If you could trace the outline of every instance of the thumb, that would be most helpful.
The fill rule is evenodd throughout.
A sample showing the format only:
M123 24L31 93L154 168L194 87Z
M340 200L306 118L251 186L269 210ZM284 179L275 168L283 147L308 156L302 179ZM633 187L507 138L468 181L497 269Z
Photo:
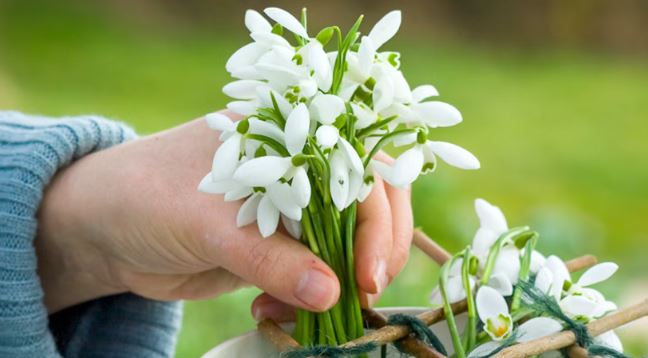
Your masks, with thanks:
M239 230L242 235L238 235L225 239L226 243L222 243L219 261L223 267L258 287L277 299L290 305L313 311L324 311L333 306L338 300L340 291L338 279L333 271L320 259L299 242L282 234L278 233L264 240L258 233L255 227L246 227Z

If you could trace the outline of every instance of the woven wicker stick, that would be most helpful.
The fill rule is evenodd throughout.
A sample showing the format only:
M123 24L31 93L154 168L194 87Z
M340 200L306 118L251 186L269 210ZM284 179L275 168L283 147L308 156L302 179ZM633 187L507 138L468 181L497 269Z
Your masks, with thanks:
M445 358L447 357L413 336L407 336L400 341L400 342L404 352L417 358ZM379 329L387 325L388 323L387 319L381 314L371 309L363 309L363 316L371 328Z
M576 335L571 331L564 331L554 335L515 345L504 350L497 355L498 358L510 358L525 357L540 354L549 351L558 350L573 345L576 341ZM592 322L587 325L589 333L593 336L597 336L606 332L643 317L648 316L648 298L642 302L619 311Z
M419 249L431 258L440 266L441 266L452 257L450 253L426 235L425 233L418 229L415 229L413 236L413 244Z
M364 336L352 341L343 344L342 347L347 348L371 342L381 345L387 344L403 338L411 332L407 326L394 325L390 325L369 333ZM592 266L597 263L596 257L589 255L585 255L566 262L567 269L571 272L578 271ZM420 313L417 317L429 326L442 320L446 317L445 316L442 308ZM450 305L454 314L464 313L467 309L466 299Z
M297 341L296 341L288 334L274 321L270 319L264 319L257 324L257 327L262 336L269 340L280 352L301 347Z

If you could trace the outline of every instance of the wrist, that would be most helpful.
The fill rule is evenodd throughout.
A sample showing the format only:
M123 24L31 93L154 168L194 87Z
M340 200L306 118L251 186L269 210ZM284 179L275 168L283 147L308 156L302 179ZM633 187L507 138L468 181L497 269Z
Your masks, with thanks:
M35 242L38 265L38 272L44 293L44 301L49 314L74 305L104 296L125 292L126 290L119 282L107 255L102 254L100 247L93 243L96 234L87 230L96 219L90 206L83 202L83 192L84 185L83 172L84 158L58 173L46 190L38 214L39 229Z

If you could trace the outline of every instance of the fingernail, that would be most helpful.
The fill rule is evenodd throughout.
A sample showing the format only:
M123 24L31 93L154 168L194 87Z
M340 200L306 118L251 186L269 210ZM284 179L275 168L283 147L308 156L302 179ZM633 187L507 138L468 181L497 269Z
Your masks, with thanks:
M332 306L335 302L336 297L334 287L334 283L331 277L316 269L311 269L304 273L298 284L297 288L295 291L295 296L306 305L319 309L326 309Z
M386 287L388 281L386 273L386 263L383 259L378 259L375 268L374 274L372 278L376 292L374 293L379 293L383 291Z

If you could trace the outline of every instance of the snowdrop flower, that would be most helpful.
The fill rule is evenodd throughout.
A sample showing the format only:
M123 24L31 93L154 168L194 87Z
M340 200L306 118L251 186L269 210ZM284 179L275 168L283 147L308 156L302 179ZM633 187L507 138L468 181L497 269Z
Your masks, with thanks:
M416 144L411 148L407 150L397 157L392 166L383 163L375 166L376 171L391 185L397 187L405 187L409 185L423 172L428 172L436 167L436 157L439 157L449 164L458 168L471 170L478 169L480 165L479 161L476 157L466 150L456 145L445 142L427 140L422 144Z
M461 113L449 104L427 101L438 94L430 84L412 88L400 69L400 53L380 50L400 29L401 11L392 11L379 20L367 34L358 39L359 32L350 35L351 43L339 43L337 49L327 52L330 36L335 33L334 27L326 28L312 39L301 20L281 8L270 7L261 12L246 10L244 22L252 41L233 53L224 66L234 79L223 87L223 92L232 99L227 105L228 110L246 117L238 124L221 114L209 114L206 119L211 129L220 131L221 145L215 153L211 173L200 181L199 191L223 195L226 201L246 199L236 221L242 225L256 221L263 236L272 235L281 221L291 234L299 236L301 213L310 203L312 191L322 189L310 185L327 174L329 200L339 212L366 198L371 191L375 175L380 175L393 186L408 186L422 173L430 172L436 165L437 157L458 168L473 169L479 168L479 161L467 151L450 143L431 141L418 135L394 138L394 144L411 146L390 166L367 158L365 153L376 153L378 142L381 146L389 142L380 139L401 128L427 133L429 128L453 125L462 121ZM293 32L295 40L283 36L281 29ZM374 126L378 121L388 119L386 126ZM321 159L329 162L323 167L317 164ZM325 167L328 173L320 173Z
M514 324L504 297L494 289L488 286L484 286L479 289L476 298L476 304L479 317L484 325L484 329L493 341L481 345L473 350L467 357L478 357L486 355L499 347L503 341L512 334ZM554 334L562 330L562 325L557 321L551 318L545 317L537 317L529 320L520 325L517 329L518 335L515 342L525 342Z
M571 317L580 317L589 320L600 317L611 311L616 310L617 306L613 302L606 300L604 296L598 291L589 287L590 286L604 281L611 277L619 267L615 263L609 262L604 262L596 265L585 271L578 281L569 287L566 297L561 300L560 305L564 312Z

